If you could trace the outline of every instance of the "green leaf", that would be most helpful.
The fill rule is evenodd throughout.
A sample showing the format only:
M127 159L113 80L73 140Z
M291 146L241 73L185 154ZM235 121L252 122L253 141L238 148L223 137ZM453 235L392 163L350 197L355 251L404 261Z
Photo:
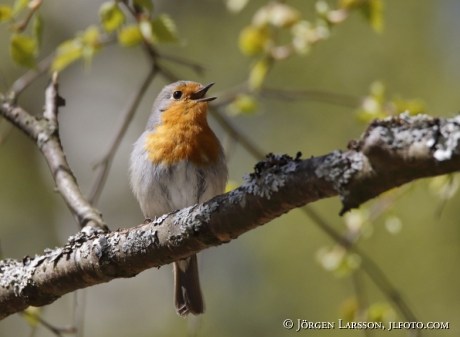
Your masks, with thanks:
M95 54L99 52L101 48L100 39L100 32L97 26L92 25L87 28L82 36L83 44L82 56L86 70L88 68Z
M255 26L251 25L244 28L241 32L239 38L239 47L242 53L248 56L253 56L263 52L266 46L270 39L269 31L266 26Z
M82 57L84 61L85 68L88 68L95 54L100 51L101 47L100 42L100 32L98 26L90 25L85 31L81 37L83 42Z
M82 57L83 53L83 45L80 39L76 38L71 40L66 41L59 45L56 52L56 56L53 62L51 67L51 71L61 71L71 63L77 60Z
M134 5L135 5L141 8L146 10L147 12L152 13L153 11L153 4L151 0L133 0Z
M94 25L90 25L84 32L79 32L75 38L71 40L68 40L59 45L56 51L56 56L51 67L51 71L61 71L71 63L83 57L86 66L90 62L95 54L100 51L101 47L100 38L101 34L98 27Z
M28 68L36 68L35 57L38 49L37 42L35 39L19 34L15 34L11 36L10 45L10 49L12 58L16 64Z
M125 15L119 7L117 3L109 1L102 4L99 11L101 22L104 28L107 32L111 32L115 30L121 26L125 20Z
M269 68L269 64L267 60L266 59L262 59L262 60L257 61L254 66L251 70L249 78L249 88L252 90L259 89L262 84L264 80Z
M85 69L88 69L91 63L94 56L98 51L99 50L89 45L85 45L83 48L82 53L82 58L84 62L84 65Z
M99 47L100 45L100 40L99 42L100 36L100 32L98 27L94 25L90 25L81 36L82 41L85 45L89 45L95 47Z
M39 47L41 45L43 32L44 27L44 23L42 18L40 14L37 13L35 16L33 23L33 35L36 40Z
M177 31L176 26L173 20L172 20L168 15L164 14L155 19L150 23L152 24L153 42L158 43L173 43L178 41Z
M12 12L12 16L16 16L20 11L26 7L27 7L28 3L28 0L16 0L14 3Z
M1 7L0 5L0 23L3 22L10 20L12 17L12 9L10 6L6 6L2 5Z
M23 316L26 321L29 325L29 326L34 327L38 326L40 324L41 310L41 309L37 307L30 306L23 312Z
M380 33L383 31L383 15L384 5L383 0L367 0L360 8L365 17L369 22L371 26L375 32Z
M249 95L242 94L237 96L235 100L228 106L228 110L231 115L240 115L238 114L252 115L257 111L258 107L257 101L255 100L253 96Z
M132 47L137 45L141 43L143 40L142 34L140 29L138 25L137 24L134 24L123 27L118 34L118 40L120 44L126 47Z

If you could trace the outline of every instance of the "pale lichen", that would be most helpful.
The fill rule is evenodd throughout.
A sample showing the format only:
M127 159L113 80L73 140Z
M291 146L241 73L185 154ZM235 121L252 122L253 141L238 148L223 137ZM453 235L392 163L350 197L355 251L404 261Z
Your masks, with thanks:
M442 120L440 125L439 132L440 136L438 137L436 145L436 149L433 155L438 161L443 161L451 159L453 154L459 154L460 152L459 146L460 142L460 116L455 116L455 117L446 121Z
M184 238L188 238L194 235L199 231L202 224L210 221L211 214L217 209L219 205L217 202L210 201L200 205L194 205L183 209L176 212L175 217L173 224L175 226L179 226L180 231L180 235L173 235L169 232L168 240L173 241L177 244L179 239L178 236L183 236Z
M299 152L295 159L285 155L280 155L268 154L267 159L256 164L254 173L247 174L242 178L248 181L240 187L246 193L270 199L273 193L279 191L280 187L284 187L290 173L296 170L299 160L301 154ZM241 200L240 195L236 194L232 196L234 202L238 202Z
M143 229L139 229L137 230L133 230L129 232L122 246L122 251L126 253L136 253L134 252L146 253L150 246L157 243L158 238L156 230L148 229L147 230Z
M33 284L32 276L34 275L36 269L36 265L31 262L30 258L26 258L22 261L11 259L7 259L0 261L0 272L1 276L0 281L0 286L8 289L13 288L14 296L20 296L23 292L26 287Z
M332 183L334 188L342 197L348 194L346 187L353 177L356 174L362 170L364 166L364 157L362 153L353 151L344 153L338 150L336 150L324 158L324 160L320 163L315 171L316 176Z
M421 114L412 117L408 112L404 112L397 117L389 117L381 121L377 121L367 139L366 142L370 144L372 140L378 139L388 146L391 150L407 149L407 156L411 158L416 158L431 153L436 160L443 161L451 159L453 154L460 154L460 116L456 116L450 119L436 118Z
M107 240L105 236L106 235L100 235L99 237L94 240L93 239L92 247L94 252L99 259L103 256L104 250L107 248L108 244Z
M236 189L234 190L233 190L227 194L227 199L230 204L236 204L241 203L244 199L245 192L240 189Z

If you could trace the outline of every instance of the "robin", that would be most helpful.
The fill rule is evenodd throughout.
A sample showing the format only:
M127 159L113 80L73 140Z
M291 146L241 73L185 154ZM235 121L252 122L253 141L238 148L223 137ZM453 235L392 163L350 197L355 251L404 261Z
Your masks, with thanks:
M227 169L225 157L221 144L207 123L207 103L217 97L203 97L214 82L204 86L198 83L189 81L179 81L164 87L154 102L151 114L144 132L135 144L131 155L130 172L130 181L133 192L140 204L141 209L146 219L152 219L175 210L184 208L206 201L215 196L224 192L227 179ZM203 313L205 309L204 301L199 282L197 256L195 255L174 263L174 302L177 313L183 317L190 313L196 315Z

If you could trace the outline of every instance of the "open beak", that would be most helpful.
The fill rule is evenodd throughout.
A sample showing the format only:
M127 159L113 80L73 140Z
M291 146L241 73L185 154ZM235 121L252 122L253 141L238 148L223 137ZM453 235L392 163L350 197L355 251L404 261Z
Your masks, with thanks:
M204 86L197 91L191 94L191 99L197 102L208 102L216 99L218 97L204 97L209 88L214 85L214 82L212 82Z

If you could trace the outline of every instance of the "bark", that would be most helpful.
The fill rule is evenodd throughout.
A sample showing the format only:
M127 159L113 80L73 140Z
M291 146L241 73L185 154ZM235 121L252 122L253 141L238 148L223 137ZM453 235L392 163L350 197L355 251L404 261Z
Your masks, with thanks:
M85 231L70 237L66 245L33 258L26 257L21 261L11 259L0 261L0 319L31 306L47 305L66 293L122 277L132 277L149 268L162 266L186 257L208 248L230 242L242 234L266 223L297 207L325 198L339 195L343 204L341 214L388 190L416 179L460 171L460 151L458 142L460 138L460 116L449 119L433 118L422 115L412 117L406 114L402 116L373 121L359 140L350 142L348 151L335 151L327 155L305 160L283 156L269 154L265 160L255 165L255 172L248 175L243 186L226 194L218 196L204 203L170 213L149 223L142 224L136 227L109 232L87 227Z

